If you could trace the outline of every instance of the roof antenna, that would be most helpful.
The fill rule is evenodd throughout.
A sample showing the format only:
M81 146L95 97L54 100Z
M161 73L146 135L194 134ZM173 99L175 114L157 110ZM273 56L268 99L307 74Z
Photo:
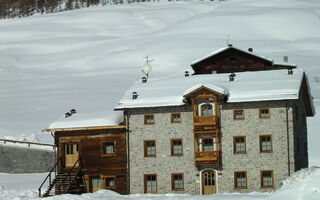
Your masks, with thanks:
M228 46L228 47L232 47L232 44L230 42L230 34L227 34L227 38L226 42Z
M150 63L151 62L154 60L149 60L149 57L148 56L144 57L146 58L146 62L142 67L142 71L147 77L147 79L149 74L152 70L152 67Z

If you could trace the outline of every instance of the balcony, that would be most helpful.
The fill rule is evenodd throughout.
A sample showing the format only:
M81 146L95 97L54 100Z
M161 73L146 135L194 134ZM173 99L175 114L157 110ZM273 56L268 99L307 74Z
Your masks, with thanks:
M207 130L214 129L218 128L218 117L216 116L195 116L194 119L194 126L195 130Z
M216 164L218 166L220 165L219 156L219 151L205 151L203 152L195 152L195 165L212 164Z

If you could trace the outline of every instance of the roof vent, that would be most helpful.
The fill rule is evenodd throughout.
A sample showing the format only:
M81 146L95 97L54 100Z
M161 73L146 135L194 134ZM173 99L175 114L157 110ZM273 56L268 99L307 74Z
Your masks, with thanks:
M288 75L292 75L293 73L293 69L292 68L288 68Z
M288 56L284 56L283 61L284 59L284 63L288 63Z
M185 71L185 77L189 77L189 71Z
M65 118L71 117L73 115L69 112L65 113Z
M253 52L253 48L248 48L249 53L250 52Z
M71 109L70 111L71 115L76 113L78 112L74 109Z
M132 95L132 99L137 99L138 97L138 96L137 92L133 92Z
M147 82L147 78L146 77L142 77L142 83L146 83Z
M229 79L230 83L232 81L234 81L235 77L236 76L234 72L233 72L229 75Z

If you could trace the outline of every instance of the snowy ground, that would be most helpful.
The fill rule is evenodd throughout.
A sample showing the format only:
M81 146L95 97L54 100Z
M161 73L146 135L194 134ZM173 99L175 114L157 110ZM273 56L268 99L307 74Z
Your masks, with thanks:
M311 168L309 169L303 170L296 173L284 182L283 187L278 192L270 193L259 193L239 194L235 193L231 194L223 194L203 196L195 195L178 195L174 194L154 195L135 194L133 195L120 195L113 192L112 191L102 190L92 194L74 195L63 195L51 197L45 199L52 200L86 200L97 199L120 200L145 200L149 199L160 200L193 200L197 199L208 200L210 199L215 200L236 200L240 199L257 200L277 200L281 199L300 200L320 200L320 169ZM0 200L29 200L38 198L37 188L39 187L39 181L43 179L47 174L22 174L18 175L0 174Z
M97 7L45 15L38 15L21 19L0 20L0 138L48 142L52 142L51 136L40 132L40 130L47 128L51 122L72 108L84 113L112 109L131 84L142 76L140 67L148 55L152 60L153 71L149 75L153 77L183 75L185 70L191 70L189 63L211 52L226 46L226 40L230 34L230 42L239 48L246 49L251 46L256 53L281 62L284 56L289 56L289 63L294 63L306 70L310 81L317 111L316 117L308 119L310 165L320 165L320 133L320 70L319 66L320 44L320 0L229 0L227 1L212 1L198 2L190 1L146 3ZM228 195L211 197L215 199L304 199L318 199L319 192L320 172L317 170L292 187L280 191L274 194ZM0 175L0 182L5 188L0 190L0 199L31 199L35 197L35 188L27 188L30 184L24 181L20 183L27 186L23 192L13 190L8 185L4 175ZM73 197L72 199L147 199L151 196L118 196L108 192ZM197 199L201 197L164 195L151 197L155 199ZM67 199L72 197L65 196L56 198ZM37 186L41 181L35 180Z

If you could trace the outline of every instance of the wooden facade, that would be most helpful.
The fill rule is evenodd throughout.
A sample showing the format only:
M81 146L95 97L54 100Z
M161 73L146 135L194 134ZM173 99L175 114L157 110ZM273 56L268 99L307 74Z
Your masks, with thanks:
M109 127L86 130L80 129L61 129L54 132L55 138L55 143L57 147L57 172L56 179L65 179L63 180L54 180L53 184L55 188L55 194L70 193L77 193L94 192L100 189L109 189L121 194L128 194L127 179L127 157L126 130L125 126L112 126L114 127ZM70 184L67 189L62 187L66 184ZM66 180L68 176L70 180Z
M213 165L218 168L221 164L220 156L220 131L219 118L220 114L219 107L219 101L224 99L221 94L217 94L210 90L204 87L201 87L192 93L185 97L191 99L193 111L193 124L195 151L195 166L199 167L207 165Z
M283 69L294 68L296 67L293 65L288 65L274 64L272 60L269 60L259 56L254 55L250 52L246 52L235 48L231 47L227 48L219 53L215 54L195 63L191 65L196 74L201 74L224 73L240 72L249 71L275 70Z

